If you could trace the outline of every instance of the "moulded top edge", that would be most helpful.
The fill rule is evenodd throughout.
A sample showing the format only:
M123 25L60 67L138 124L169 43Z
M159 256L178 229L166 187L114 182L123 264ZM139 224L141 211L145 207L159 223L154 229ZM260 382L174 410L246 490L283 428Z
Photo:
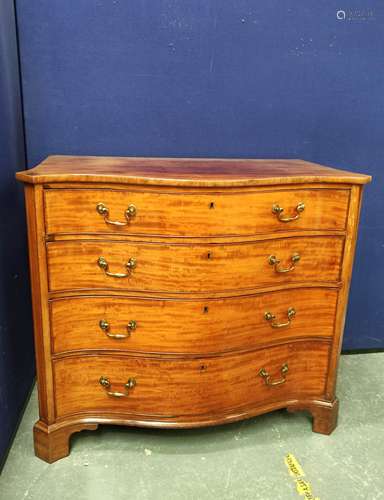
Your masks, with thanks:
M332 183L365 184L371 181L371 176L337 169L298 159L227 159L205 158L162 158L74 156L50 156L34 168L16 173L16 178L20 181L33 184L65 182L84 182L155 185L211 187L219 186L223 187L313 183Z

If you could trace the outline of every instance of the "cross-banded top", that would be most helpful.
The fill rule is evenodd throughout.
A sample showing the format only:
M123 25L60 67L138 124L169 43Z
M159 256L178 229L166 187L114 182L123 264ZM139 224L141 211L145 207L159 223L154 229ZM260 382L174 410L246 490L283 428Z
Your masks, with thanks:
M28 183L85 182L131 184L214 187L248 186L309 183L333 183L364 184L370 182L371 176L337 169L298 159L225 159L203 158L166 158L78 156L50 156L34 168L15 174L18 180Z

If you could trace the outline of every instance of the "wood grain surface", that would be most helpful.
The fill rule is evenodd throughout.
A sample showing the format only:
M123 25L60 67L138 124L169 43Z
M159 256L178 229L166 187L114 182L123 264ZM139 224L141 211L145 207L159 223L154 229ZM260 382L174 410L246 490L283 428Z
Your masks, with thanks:
M45 242L42 236L44 232L43 189L40 185L34 187L27 185L25 189L25 200L28 225L29 265L30 269L31 291L33 311L35 351L40 420L47 424L53 423L54 419L53 377L51 359L51 345L50 324L48 302L48 286Z
M17 172L17 179L27 183L82 182L108 182L125 184L141 184L187 186L233 186L297 184L309 182L363 184L370 181L370 176L332 168L317 164L296 159L243 159L169 158L107 157L63 156L50 156L35 168L22 172Z
M134 191L83 189L47 189L45 193L46 227L47 233L84 233L145 234L185 236L249 235L268 232L296 230L344 230L349 198L349 189L305 189L247 193L228 193L222 192L203 194L174 193L147 191L140 192ZM103 217L96 210L96 205L101 202L109 209L109 220L127 223L124 213L132 203L136 208L136 214L125 227L106 223ZM281 216L292 217L297 215L296 207L300 203L305 203L305 209L296 220L282 223L272 211L273 204L277 204L285 209Z
M305 337L332 337L338 290L319 288L299 288L291 290L234 298L198 300L181 300L139 299L119 297L81 297L53 300L50 305L51 313L53 352L57 353L74 350L90 350L95 349L129 351L145 353L204 354L249 349L259 345ZM265 312L272 312L276 317L275 322L287 323L287 309L294 307L296 314L289 326L274 329L265 318ZM99 327L100 319L109 322L109 334L130 334L128 338L121 339L111 338ZM127 328L128 322L135 320L138 326L132 332Z
M120 412L166 416L206 414L212 412L218 412L253 403L285 399L294 394L298 398L306 396L321 396L324 391L328 365L329 343L316 341L314 342L296 342L240 355L231 355L209 358L204 357L194 360L171 360L163 358L154 359L124 356L99 355L82 357L70 357L54 361L56 410L57 418L83 411L97 411ZM106 390L98 383L101 376L107 377L111 383L111 391L124 391L124 386L129 378L135 378L137 385L129 391L128 397L116 398L107 395ZM259 374L259 369L264 368L270 373L272 381L281 380L281 366L287 362L289 370L284 384L276 386L267 386L264 380Z
M89 289L149 290L175 292L221 291L226 290L256 288L263 285L274 285L295 282L325 281L336 282L339 278L343 241L343 237L304 237L300 238L284 238L273 240L240 244L194 245L129 243L119 242L73 242L68 241L47 243L50 291ZM136 259L136 266L127 278L117 278L106 275L97 263L100 256L106 258L111 273L127 273L126 264L130 258ZM292 265L292 256L297 253L302 257L293 271L285 273L277 273L268 260L270 255L274 255L281 260L281 267L285 269Z

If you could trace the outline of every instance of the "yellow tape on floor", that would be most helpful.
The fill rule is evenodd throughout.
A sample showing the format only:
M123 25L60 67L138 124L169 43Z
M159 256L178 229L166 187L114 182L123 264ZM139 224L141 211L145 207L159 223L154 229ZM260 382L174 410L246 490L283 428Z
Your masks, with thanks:
M297 492L307 500L320 500L319 497L314 497L312 494L312 489L309 481L302 479L306 476L300 464L293 454L290 453L285 456L284 460L287 467L290 475L294 478L296 485Z

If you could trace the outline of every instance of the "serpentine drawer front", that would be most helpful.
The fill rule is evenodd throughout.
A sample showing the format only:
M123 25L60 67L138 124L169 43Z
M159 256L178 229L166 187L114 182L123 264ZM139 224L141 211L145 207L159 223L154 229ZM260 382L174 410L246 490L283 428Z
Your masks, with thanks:
M146 358L103 355L83 357L76 356L59 359L54 362L54 373L57 417L61 417L83 412L97 414L101 412L116 413L129 412L139 418L157 419L161 417L176 421L190 415L194 417L231 411L238 411L241 407L273 401L277 398L290 398L318 396L324 392L326 379L329 349L329 342L301 342L287 344L245 354L193 359ZM262 376L263 368L267 375Z
M326 230L341 230L345 229L349 198L349 191L345 189L331 189L308 189L276 190L244 193L242 192L228 193L222 191L203 194L187 191L158 193L147 189L143 191L86 189L82 190L66 189L59 190L55 189L47 190L45 194L46 218L47 233L91 233L148 234L174 236L194 236L249 235L266 232L275 232L285 230L279 219L294 218L294 223L288 229L303 230L321 229Z
M310 337L331 339L333 334L338 292L336 288L313 288L292 289L237 297L209 299L155 299L131 297L79 297L54 299L50 302L52 337L52 349L55 353L89 349L160 353L177 353L204 354L248 350L257 346L294 339Z
M50 463L68 455L70 435L84 429L96 429L100 423L176 428L227 423L281 408L311 412L314 431L329 435L337 423L338 401L335 395L336 376L354 254L363 185L370 181L370 177L298 160L252 160L116 158L52 156L33 169L16 174L25 185L34 321L40 417L34 428L35 455Z
M318 235L317 237L300 237L271 240L225 244L135 243L131 243L96 241L72 241L48 242L47 247L49 288L52 292L66 290L90 289L140 290L147 291L182 292L226 291L300 282L314 282L323 281L337 283L340 278L340 267L344 238L340 236L327 237Z

